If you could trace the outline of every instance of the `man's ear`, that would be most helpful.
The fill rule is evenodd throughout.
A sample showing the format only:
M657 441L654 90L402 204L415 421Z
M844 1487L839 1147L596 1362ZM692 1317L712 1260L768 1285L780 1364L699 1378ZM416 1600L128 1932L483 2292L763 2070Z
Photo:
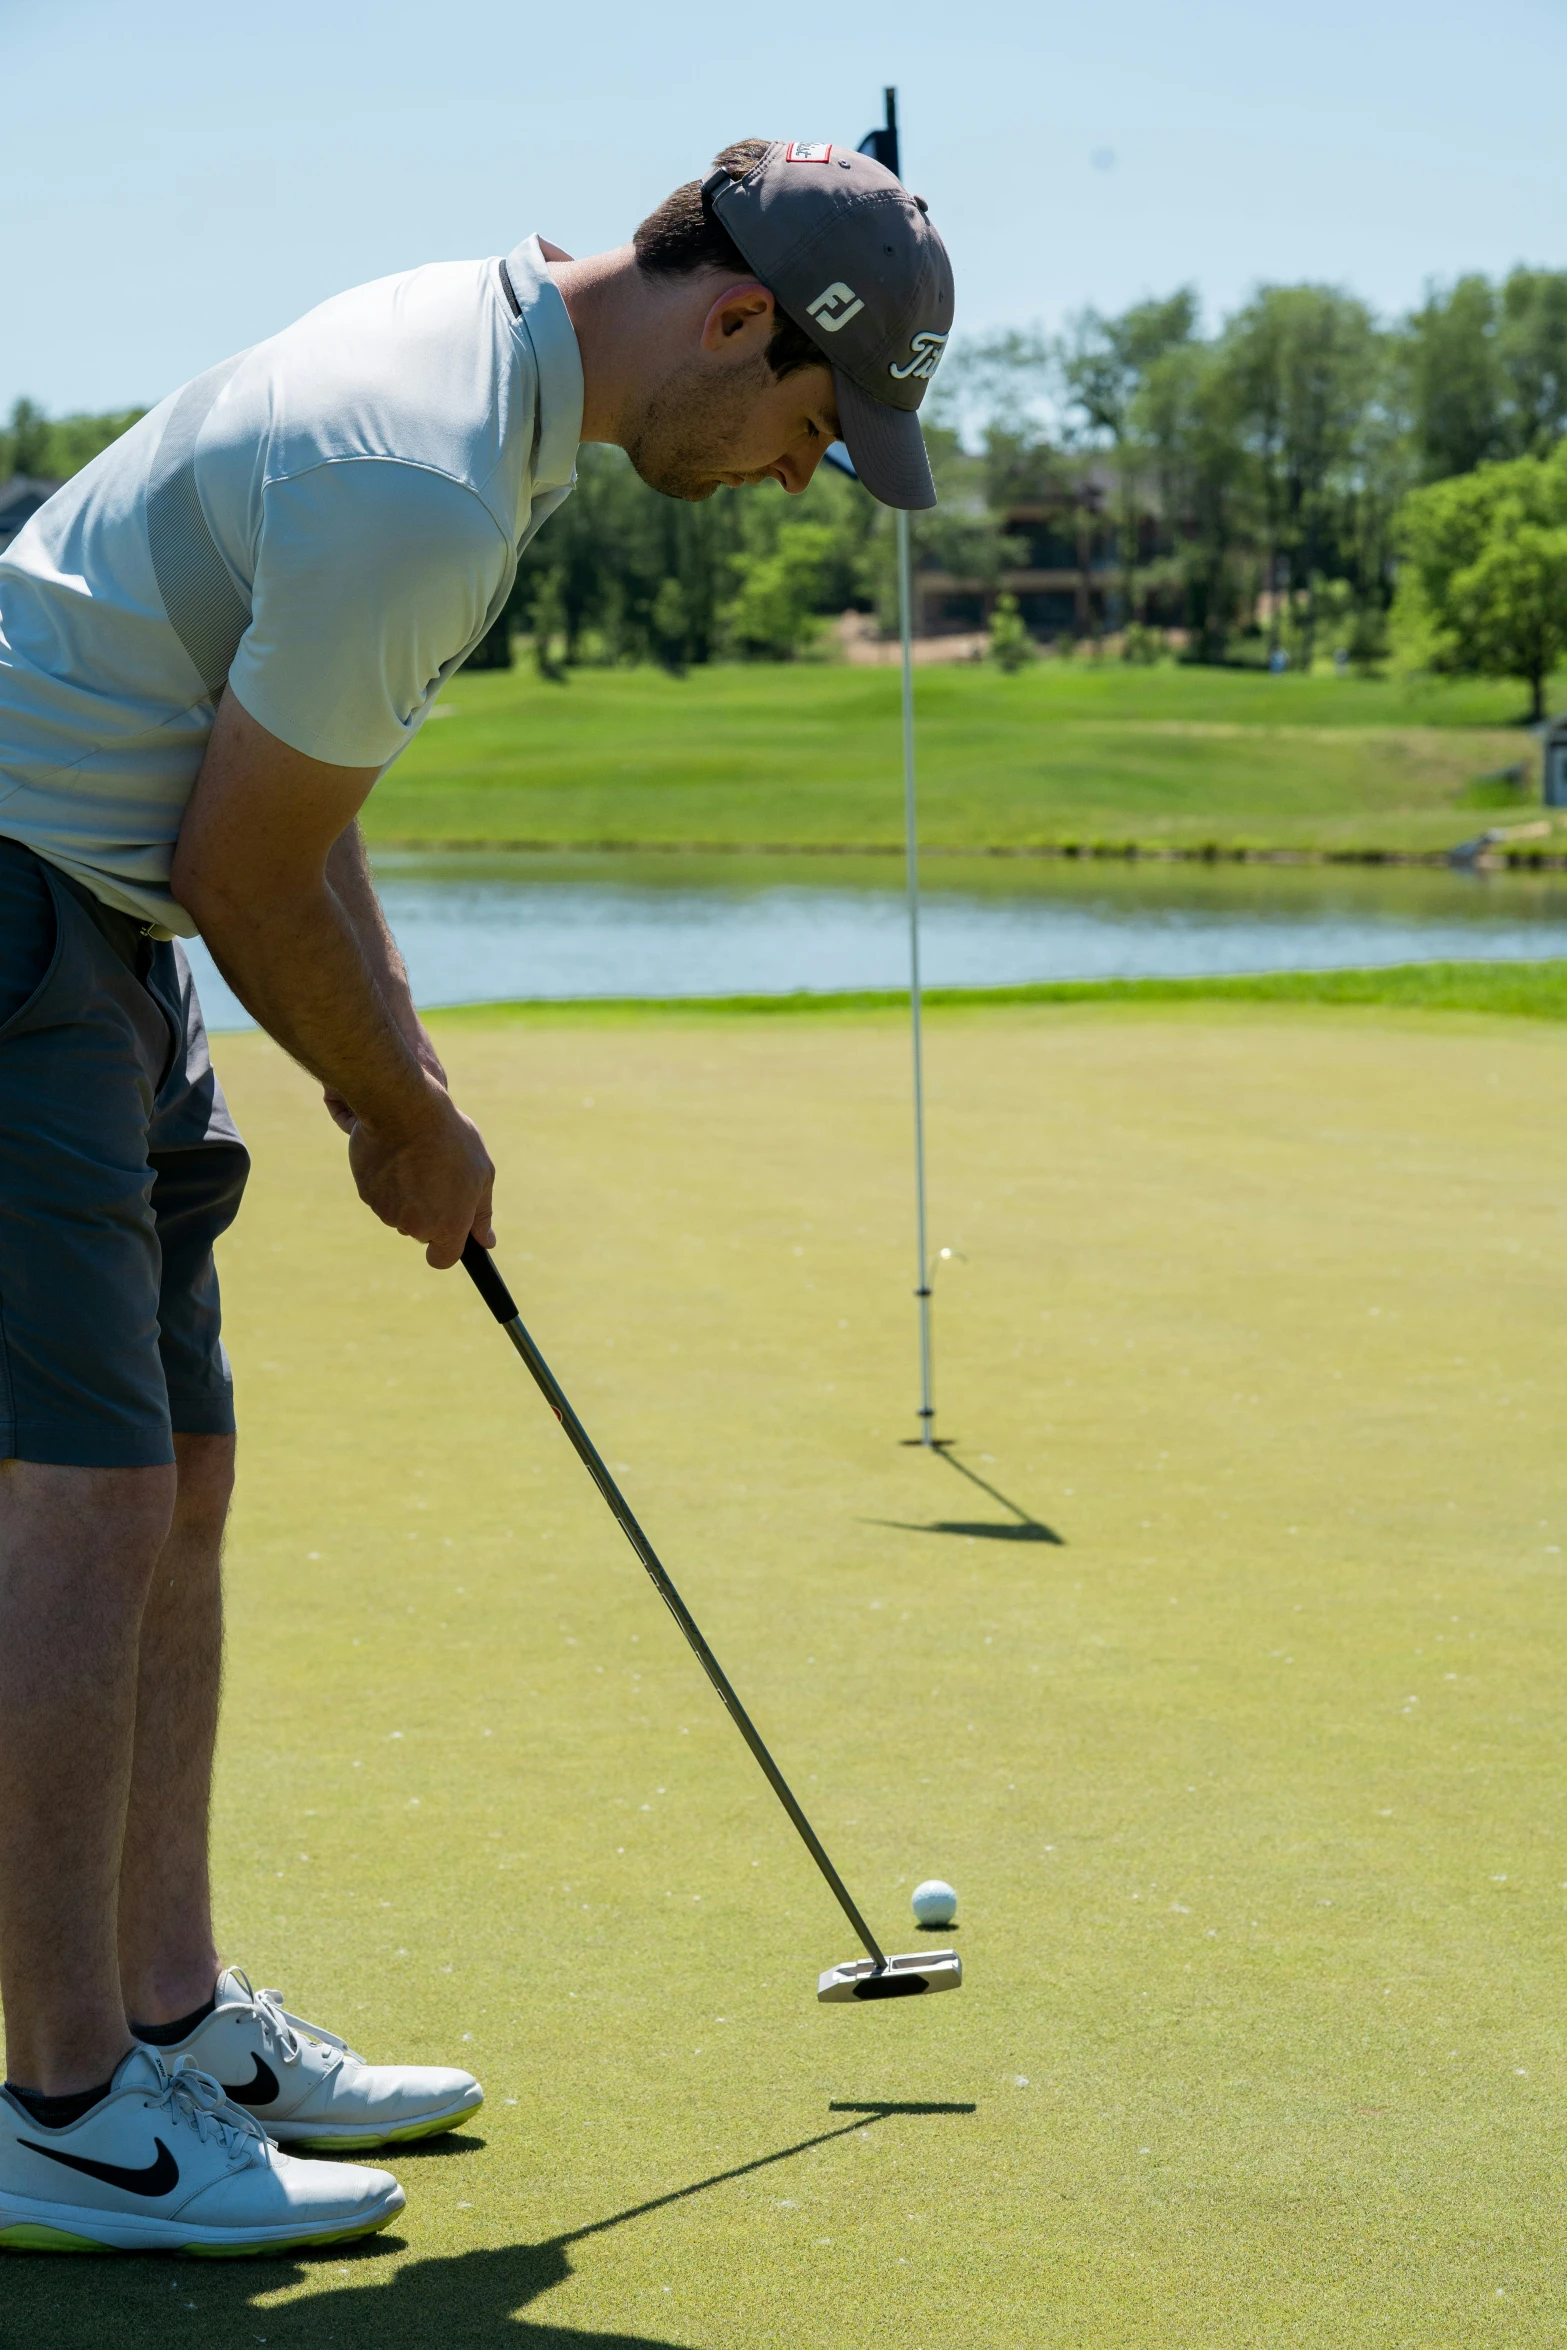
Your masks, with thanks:
M707 312L700 338L701 348L707 352L735 351L738 337L766 346L772 335L776 306L772 292L755 280L728 287Z

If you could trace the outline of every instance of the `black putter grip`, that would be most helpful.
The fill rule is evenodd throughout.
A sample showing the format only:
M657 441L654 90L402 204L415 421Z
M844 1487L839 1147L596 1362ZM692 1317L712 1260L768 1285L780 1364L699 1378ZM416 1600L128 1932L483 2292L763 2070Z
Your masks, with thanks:
M461 1262L473 1281L484 1302L498 1322L505 1324L517 1318L519 1310L495 1264L493 1254L470 1235L464 1246Z

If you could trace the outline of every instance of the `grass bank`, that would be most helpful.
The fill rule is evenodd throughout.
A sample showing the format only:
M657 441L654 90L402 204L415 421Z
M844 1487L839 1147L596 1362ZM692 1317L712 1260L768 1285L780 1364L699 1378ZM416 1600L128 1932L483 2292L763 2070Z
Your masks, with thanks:
M236 1960L371 2055L472 2062L489 2094L476 2127L399 2156L407 2215L365 2251L283 2262L16 2261L6 2272L7 2338L68 2350L166 2350L173 2341L420 2350L433 2343L675 2350L871 2350L932 2329L953 2350L1499 2350L1552 2337L1567 2281L1557 2214L1564 2131L1559 1707L1566 1664L1557 1404L1567 1249L1558 1175L1567 1146L1558 1039L1531 1023L1351 1018L1257 1005L1105 1020L1022 1005L932 1025L932 1238L963 1252L939 1275L936 1390L950 1457L906 1449L915 1398L905 1040L890 1021L451 1019L442 1049L500 1164L503 1261L538 1334L873 1919L906 1948L911 1883L939 1872L960 1888L964 1991L860 2012L815 2006L816 1970L847 1953L843 1925L621 1538L473 1293L360 1210L312 1086L260 1037L221 1037L218 1064L257 1161L222 1273L244 1425L217 1821L220 1933Z
M1432 853L1506 814L1510 790L1482 779L1536 755L1532 738L1511 724L1519 696L1508 686L1330 678L1042 661L1012 678L984 666L921 670L917 679L922 833L936 847L1140 846L1152 850ZM433 722L372 796L366 825L374 842L890 847L902 837L896 674L886 669L716 667L675 679L656 671L577 671L564 686L543 682L529 669L459 676Z
M1094 982L1052 982L990 988L937 988L924 991L924 1003L935 1010L981 1010L1011 1005L1098 1004L1136 1009L1161 1004L1287 1004L1377 1007L1408 1011L1457 1012L1548 1020L1567 1020L1567 960L1532 962L1441 962L1352 970ZM459 1007L429 1014L432 1021L483 1026L498 1020L552 1021L563 1016L613 1022L682 1016L697 1018L839 1016L904 1009L908 999L904 991L846 991L830 994L801 991L789 994L698 998L585 1000L568 1005L540 1000Z

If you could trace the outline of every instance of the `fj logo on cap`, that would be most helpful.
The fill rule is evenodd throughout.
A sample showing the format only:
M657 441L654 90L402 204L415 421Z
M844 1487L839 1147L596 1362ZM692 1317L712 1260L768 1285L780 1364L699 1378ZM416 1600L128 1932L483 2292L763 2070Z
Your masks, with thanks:
M941 358L948 338L943 334L924 332L912 337L913 358L905 365L891 364L888 372L894 379L904 380L916 377L929 380Z
M833 150L831 144L790 142L786 150L785 161L793 163L827 163L831 158Z
M825 332L836 333L865 308L864 302L849 286L836 280L808 304L808 313Z

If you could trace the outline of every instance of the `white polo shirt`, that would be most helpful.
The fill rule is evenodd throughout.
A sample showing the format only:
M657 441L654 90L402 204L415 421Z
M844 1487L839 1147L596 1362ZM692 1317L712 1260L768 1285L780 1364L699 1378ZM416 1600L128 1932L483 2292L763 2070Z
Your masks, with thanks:
M196 927L168 890L173 848L225 681L254 719L302 754L347 767L385 766L411 742L438 690L504 607L522 547L571 491L584 385L575 334L535 237L505 259L434 265L351 290L171 396L63 487L0 554L0 827L115 906L164 931L193 936Z

